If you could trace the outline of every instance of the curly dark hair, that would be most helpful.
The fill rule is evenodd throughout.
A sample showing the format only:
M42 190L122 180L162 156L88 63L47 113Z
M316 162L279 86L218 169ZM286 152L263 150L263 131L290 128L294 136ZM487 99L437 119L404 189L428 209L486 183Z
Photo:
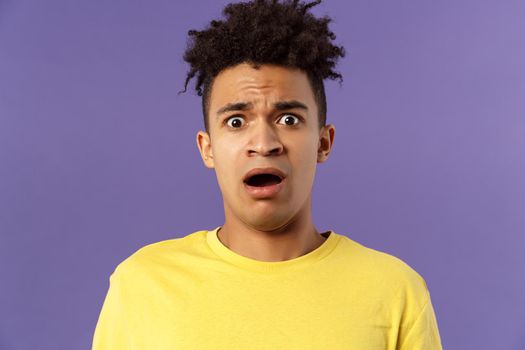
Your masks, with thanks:
M327 26L332 19L328 17L317 18L308 12L310 8L319 4L321 0L305 3L296 0L280 3L276 0L253 0L249 2L229 3L222 12L226 20L212 20L206 29L201 31L189 30L188 46L184 54L184 60L190 64L190 69L187 74L183 90L179 94L186 91L188 83L197 74L195 90L202 99L202 106L205 128L208 132L209 100L213 79L224 69L246 62L257 68L262 64L273 64L303 70L307 75L317 102L320 128L326 124L326 100L323 79L338 79L342 83L342 75L333 70L338 58L346 56L344 47L333 45L331 41L337 37Z

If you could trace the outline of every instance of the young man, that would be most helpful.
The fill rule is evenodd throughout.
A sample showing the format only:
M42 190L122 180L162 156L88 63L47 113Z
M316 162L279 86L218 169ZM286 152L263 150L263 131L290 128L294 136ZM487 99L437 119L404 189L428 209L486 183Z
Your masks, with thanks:
M194 38L184 57L192 65L185 83L197 74L197 92L202 96L205 131L198 131L196 141L205 166L215 170L224 201L225 223L213 229L197 231L183 237L159 242L143 247L117 266L110 278L110 286L94 334L93 349L350 349L432 350L441 348L439 333L428 289L423 278L399 258L366 247L332 230L320 233L313 224L311 213L311 191L317 164L327 160L334 143L335 127L326 123L326 103L323 85L323 78L342 78L332 70L338 57L344 57L344 49L329 42L336 37L328 29L329 18L317 19L307 11L319 1L306 5L298 2L254 1L249 3L229 4L224 11L226 21L213 21L206 30L188 32Z

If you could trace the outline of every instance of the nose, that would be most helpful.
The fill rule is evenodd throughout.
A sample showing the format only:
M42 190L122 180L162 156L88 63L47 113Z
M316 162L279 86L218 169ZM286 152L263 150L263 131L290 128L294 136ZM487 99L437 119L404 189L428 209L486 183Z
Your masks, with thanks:
M265 156L280 155L283 151L283 146L279 139L279 138L272 126L265 122L261 122L254 126L249 145L247 149L248 156L253 156L258 155Z

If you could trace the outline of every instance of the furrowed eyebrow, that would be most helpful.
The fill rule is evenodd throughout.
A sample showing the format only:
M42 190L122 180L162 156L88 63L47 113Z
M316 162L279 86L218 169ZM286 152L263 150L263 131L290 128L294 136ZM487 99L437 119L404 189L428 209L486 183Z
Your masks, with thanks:
M292 101L284 101L276 102L273 107L277 110L284 110L298 108L303 109L307 111L308 109L306 105L300 102L295 100L290 100Z
M229 103L224 106L217 111L217 116L218 116L227 112L236 111L243 111L252 108L253 104L244 102L239 102L237 103Z
M225 113L235 111L242 111L250 109L253 107L253 103L241 102L235 103L229 103L219 109L216 113L217 117ZM297 108L306 110L307 112L308 108L304 103L295 100L288 101L281 101L277 102L273 105L276 110L285 110Z

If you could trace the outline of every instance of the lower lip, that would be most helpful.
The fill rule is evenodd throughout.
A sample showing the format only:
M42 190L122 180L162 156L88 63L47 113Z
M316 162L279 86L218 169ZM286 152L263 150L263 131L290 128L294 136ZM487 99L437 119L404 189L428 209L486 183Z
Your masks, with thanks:
M266 186L261 186L259 187L255 186L251 186L245 183L244 182L244 187L250 196L260 199L261 198L267 198L275 196L278 192L280 192L286 179L284 179L279 183L275 184Z

